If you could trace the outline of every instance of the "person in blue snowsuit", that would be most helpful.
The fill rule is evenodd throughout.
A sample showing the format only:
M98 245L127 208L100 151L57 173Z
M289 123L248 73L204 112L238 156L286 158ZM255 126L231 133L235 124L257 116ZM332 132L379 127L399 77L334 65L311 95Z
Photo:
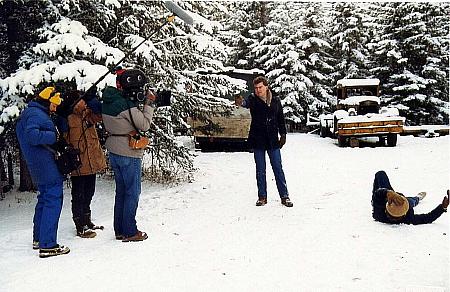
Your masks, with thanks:
M28 106L22 113L18 120L16 127L16 133L20 147L33 181L39 192L33 220L33 249L39 249L39 257L46 257L69 253L69 248L57 244L57 231L63 200L63 185L64 177L59 171L56 164L54 153L46 147L55 144L58 139L58 133L52 120L49 115L56 111L57 106L61 104L62 100L59 93L56 92L54 87L47 87L34 99L29 102Z

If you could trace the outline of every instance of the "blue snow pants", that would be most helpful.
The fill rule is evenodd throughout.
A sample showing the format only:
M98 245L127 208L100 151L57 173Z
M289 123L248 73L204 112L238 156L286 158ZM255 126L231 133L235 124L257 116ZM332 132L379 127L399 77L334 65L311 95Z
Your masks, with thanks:
M39 248L51 248L57 246L57 230L63 202L63 182L62 180L53 184L42 185L38 185L38 189L39 193L37 199L38 201L35 208L35 212L33 220L34 225L33 228L33 241L39 241Z

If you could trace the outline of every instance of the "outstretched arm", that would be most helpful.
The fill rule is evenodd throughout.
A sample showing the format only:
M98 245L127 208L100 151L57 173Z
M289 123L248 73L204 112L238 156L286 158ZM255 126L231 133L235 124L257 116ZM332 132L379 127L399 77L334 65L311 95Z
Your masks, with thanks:
M449 204L449 200L450 192L449 190L447 190L447 194L443 199L442 203L429 213L428 214L424 214L414 215L413 217L412 224L416 225L423 224L431 223L441 216L444 212L447 212L447 208Z

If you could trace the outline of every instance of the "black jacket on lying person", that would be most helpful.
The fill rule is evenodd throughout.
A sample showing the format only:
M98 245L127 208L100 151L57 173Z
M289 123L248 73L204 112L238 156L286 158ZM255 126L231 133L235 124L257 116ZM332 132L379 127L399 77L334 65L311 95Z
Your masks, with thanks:
M427 214L414 214L414 208L410 205L408 211L406 215L398 219L393 218L387 215L386 213L387 193L388 189L384 188L380 188L374 192L372 196L372 201L373 211L372 215L375 220L385 223L392 224L400 224L400 223L417 225L422 224L426 224L431 223L441 216L445 211L441 203L437 207Z

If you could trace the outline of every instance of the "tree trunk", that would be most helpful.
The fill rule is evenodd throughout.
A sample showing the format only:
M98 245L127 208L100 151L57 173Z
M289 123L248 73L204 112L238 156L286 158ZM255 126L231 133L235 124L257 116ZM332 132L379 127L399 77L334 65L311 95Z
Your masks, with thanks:
M13 163L13 157L11 153L8 153L7 158L8 177L8 182L11 187L14 186L15 183L14 182Z
M3 178L7 176L5 175L4 170L4 166L2 156L2 152L0 149L0 199L6 198L5 197L3 189L4 183L4 182Z

